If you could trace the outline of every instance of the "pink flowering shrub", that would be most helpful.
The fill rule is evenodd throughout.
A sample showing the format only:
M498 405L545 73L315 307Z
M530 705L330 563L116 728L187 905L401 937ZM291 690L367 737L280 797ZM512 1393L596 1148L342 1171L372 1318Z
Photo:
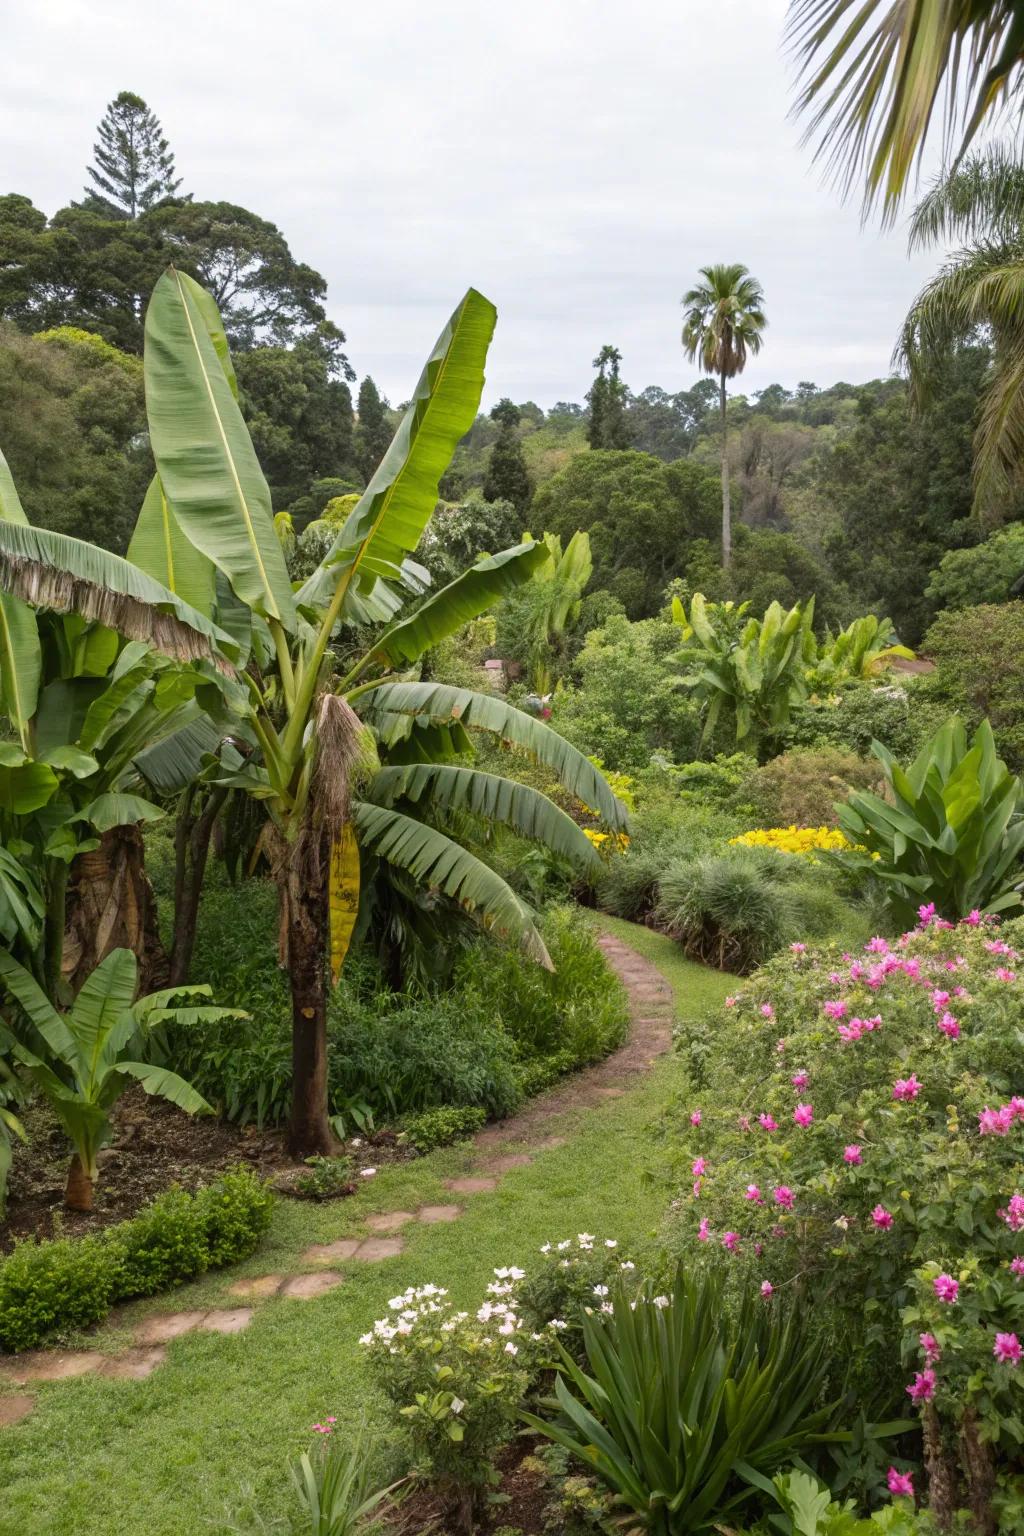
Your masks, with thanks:
M686 1189L674 1207L678 1240L689 1253L728 1266L739 1287L806 1293L868 1411L883 1417L898 1401L921 1412L937 1446L943 1423L989 1447L982 1457L1024 1469L1024 973L1022 923L999 925L976 914L953 928L923 908L921 926L892 944L877 938L855 957L824 948L780 955L750 979L723 1017L730 1061L743 1063L737 1102L715 1112L705 1100L701 1125L680 1131ZM954 1478L961 1498L970 1497L969 1457L962 1456Z

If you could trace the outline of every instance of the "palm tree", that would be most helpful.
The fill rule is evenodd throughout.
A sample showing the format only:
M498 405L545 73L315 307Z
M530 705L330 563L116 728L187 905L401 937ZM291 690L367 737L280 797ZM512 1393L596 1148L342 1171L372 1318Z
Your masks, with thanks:
M767 321L763 308L764 295L759 283L742 263L713 265L700 269L703 280L687 292L682 301L687 311L682 332L682 342L688 357L699 362L704 371L719 377L721 428L722 530L722 566L729 567L731 559L731 515L727 447L726 380L743 372L749 354L756 355L760 350Z
M915 210L910 228L910 249L959 240L965 243L945 263L917 297L905 321L894 356L907 369L919 398L927 397L929 378L954 349L980 331L989 333L993 344L993 359L975 440L975 508L986 521L997 515L1010 490L1020 481L1024 459L1024 165L1011 150L994 147L966 159L954 173L938 180Z
M893 219L915 164L919 163L935 109L944 97L946 149L952 150L957 138L956 160L963 156L986 116L996 107L1019 98L1024 81L1024 6L1017 0L814 0L791 0L788 35L803 63L797 113L809 113L808 138L818 137L817 155L823 155L847 191L863 171L867 207L882 193L885 219Z

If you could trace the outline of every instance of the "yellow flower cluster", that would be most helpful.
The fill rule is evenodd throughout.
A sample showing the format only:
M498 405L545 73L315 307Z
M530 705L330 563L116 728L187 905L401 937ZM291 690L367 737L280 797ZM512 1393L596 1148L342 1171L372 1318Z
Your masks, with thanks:
M804 855L820 851L848 850L851 845L840 830L826 826L814 827L798 827L793 825L787 828L755 829L731 839L729 844L750 847L766 847L789 853Z
M620 832L611 832L599 831L592 828L583 828L584 835L600 853L607 854L624 851L630 840L627 834Z

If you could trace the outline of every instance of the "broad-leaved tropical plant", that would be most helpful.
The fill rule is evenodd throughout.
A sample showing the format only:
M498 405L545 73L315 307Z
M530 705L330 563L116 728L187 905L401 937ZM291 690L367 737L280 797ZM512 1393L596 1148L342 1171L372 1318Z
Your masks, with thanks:
M866 615L853 621L835 636L827 629L824 640L820 643L808 680L814 689L826 689L849 680L871 680L889 668L896 658L913 659L914 652L898 642L891 620L887 618L880 619L873 615Z
M680 1269L670 1295L656 1297L648 1285L637 1294L621 1283L615 1289L611 1315L592 1311L583 1323L587 1368L580 1367L564 1350L555 1386L557 1418L524 1415L530 1425L575 1455L611 1489L618 1505L652 1536L680 1536L722 1528L754 1492L754 1479L768 1477L791 1461L822 1431L831 1410L816 1405L825 1381L821 1346L804 1342L796 1316L783 1316L748 1289L737 1309L726 1304L720 1276Z
M840 825L848 840L860 850L839 856L868 868L885 883L896 920L908 927L914 926L919 906L932 906L937 915L953 922L972 913L1013 914L1023 905L1019 888L1024 880L1024 787L998 756L990 723L984 720L969 744L962 720L953 716L925 743L915 761L904 770L885 746L875 740L871 748L882 764L890 795L886 797L858 790L836 808Z
M65 1204L73 1209L92 1210L98 1154L110 1135L110 1110L131 1082L138 1081L147 1093L163 1097L191 1114L211 1111L207 1102L176 1073L144 1060L148 1032L160 1024L243 1016L198 1000L210 997L210 988L200 986L153 993L136 1001L138 968L135 956L125 948L112 951L86 979L69 1013L58 1012L33 977L6 952L0 949L0 984L21 1015L3 1029L2 1044L26 1070L62 1124L74 1148L67 1179Z

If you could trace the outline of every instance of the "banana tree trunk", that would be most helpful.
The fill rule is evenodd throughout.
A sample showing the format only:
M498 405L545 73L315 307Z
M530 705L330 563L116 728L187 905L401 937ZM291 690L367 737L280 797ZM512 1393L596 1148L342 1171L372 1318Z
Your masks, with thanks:
M186 792L178 817L175 836L174 928L169 968L169 982L173 987L189 982L199 906L212 835L220 812L227 798L228 790L220 786L211 788L202 811L195 814L195 785Z
M67 893L63 962L64 977L75 994L95 966L113 950L122 946L133 951L139 960L139 986L142 994L166 985L169 972L167 957L159 933L155 895L145 871L142 831L136 826L121 826L103 833L98 847L78 855L72 864Z
M304 830L279 876L283 936L286 940L292 1002L292 1105L288 1139L289 1151L295 1158L334 1154L338 1144L329 1124L327 1069L328 860L322 837Z
M94 1207L94 1181L76 1151L72 1156L69 1167L66 1185L64 1204L68 1209L90 1213Z
M722 511L722 563L727 571L731 563L731 510L729 472L727 452L727 403L725 373L720 376L721 455Z

